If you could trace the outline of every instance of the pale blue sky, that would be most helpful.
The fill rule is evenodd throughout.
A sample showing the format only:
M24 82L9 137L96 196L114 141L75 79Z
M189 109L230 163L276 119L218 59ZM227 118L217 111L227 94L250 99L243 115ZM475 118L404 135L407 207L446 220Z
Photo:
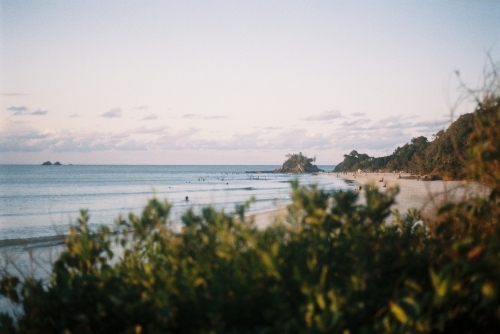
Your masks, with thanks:
M489 52L497 62L500 58L500 1L176 1L0 1L1 20L0 87L0 163L40 163L47 160L78 164L281 164L289 152L301 152L317 157L318 164L334 164L342 161L342 155L354 149L376 156L388 154L417 135L431 136L450 122L450 106L458 95L454 71L459 70L464 81L473 86L478 84ZM464 106L457 114L470 111Z

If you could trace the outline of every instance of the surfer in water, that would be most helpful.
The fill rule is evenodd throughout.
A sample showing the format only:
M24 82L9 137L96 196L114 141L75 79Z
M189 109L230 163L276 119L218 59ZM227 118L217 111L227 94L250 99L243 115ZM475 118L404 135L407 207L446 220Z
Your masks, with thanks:
M189 197L187 195L185 198L185 201L189 201Z

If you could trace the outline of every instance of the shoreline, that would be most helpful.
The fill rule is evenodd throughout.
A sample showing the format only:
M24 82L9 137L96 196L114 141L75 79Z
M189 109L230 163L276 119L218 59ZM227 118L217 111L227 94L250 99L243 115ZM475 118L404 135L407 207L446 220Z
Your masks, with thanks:
M408 177L411 175L407 173L354 173L343 174L337 173L338 176L347 182L351 182L357 186L365 186L370 183L374 184L382 193L386 188L397 186L399 187L399 193L396 197L396 202L391 209L397 209L402 214L406 213L409 209L414 208L420 211L422 216L432 216L441 205L445 202L454 202L463 201L473 197L484 197L489 194L489 190L484 186L475 182L463 181L446 181L442 180L424 181ZM360 199L365 200L362 194ZM364 189L359 191L364 194Z
M387 189L395 186L399 186L399 193L396 195L395 202L391 208L393 210L398 210L400 214L406 214L410 208L418 210L423 218L427 217L432 217L444 202L455 202L464 201L474 197L485 197L489 195L489 188L475 182L465 181L443 180L424 180L413 177L408 173L327 173L344 181L351 186L353 191L360 191L359 204L365 204L365 192L364 187L371 183L377 187L379 191L383 192ZM276 220L285 219L288 212L286 204L275 209L248 215L246 219L253 219L258 228L264 228L271 224Z

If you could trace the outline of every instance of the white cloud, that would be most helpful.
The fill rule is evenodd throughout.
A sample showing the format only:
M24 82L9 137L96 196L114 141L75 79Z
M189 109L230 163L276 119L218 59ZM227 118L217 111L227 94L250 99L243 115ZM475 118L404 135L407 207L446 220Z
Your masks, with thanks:
M26 132L24 133L16 133L4 134L0 135L0 152L35 152L42 151L47 148L46 144L50 141L47 135L36 132Z
M158 115L153 113L149 115L144 117L144 118L141 119L141 121L149 120L153 120L158 119Z
M227 116L219 115L210 115L212 116L207 116L201 117L206 120L211 120L222 119L227 118Z
M423 121L415 123L413 126L416 127L437 128L435 127L440 128L444 126L446 126L450 124L450 120L448 119L446 120L437 120L439 121L433 120Z
M430 120L417 122L414 122L415 116L406 117L402 115L393 115L380 120L375 121L364 118L341 123L332 136L332 140L333 146L339 149L348 151L353 149L366 151L363 153L373 154L377 156L381 154L387 154L394 151L400 145L409 142L411 138L420 135L429 136L448 125L450 120L440 120L434 121Z
M39 110L34 111L28 114L32 115L36 115L38 116L45 115L49 112L47 110L43 110L37 109Z
M351 113L351 116L356 117L361 117L366 115L366 113L356 112L355 113Z
M113 118L122 117L122 113L121 115L122 110L119 108L113 108L106 112L101 115L101 117L109 118Z
M147 150L147 144L143 143L140 143L135 140L129 140L125 142L117 145L115 148L115 149L123 151L143 151Z
M7 109L7 110L12 111L14 111L14 114L12 115L22 115L26 113L29 109L27 107L23 106L15 107L17 106L12 106Z
M208 133L203 128L173 129L166 126L147 127L143 126L133 128L117 133L92 131L74 133L70 131L58 130L42 131L18 125L6 118L0 133L0 152L29 152L46 150L61 152L85 152L115 150L129 151L140 150L221 150L225 151L250 150L280 151L285 152L335 150L342 154L354 149L377 156L391 152L399 145L409 142L411 138L420 135L429 136L447 123L443 120L433 121L417 121L398 114L375 121L365 118L355 119L341 123L339 126L318 131L317 127L284 129L272 126L243 133L235 133L229 135ZM187 117L201 118L201 116L187 113Z
M144 150L147 146L147 142L139 143L129 138L129 135L92 132L76 133L65 130L50 130L42 132L30 129L26 129L22 131L13 132L3 131L0 134L0 152L40 152L46 150L56 152L82 152L103 151L116 149L119 150Z
M371 120L364 118L362 119L358 119L351 121L346 121L341 123L340 126L350 127L355 126L359 126L363 124L366 124L371 122Z
M147 128L143 126L139 127L128 130L120 134L123 135L128 135L126 136L133 134L154 134L161 133L165 132L168 128L167 126L162 126L151 128Z
M235 133L229 137L214 139L206 139L198 137L199 133L196 129L191 129L186 131L167 133L155 142L155 148L182 149L215 150L281 150L285 151L292 150L297 150L318 149L320 150L332 148L331 138L319 133L311 133L304 129L296 129L284 131L270 135L269 131L255 131L244 133Z
M85 152L115 150L181 150L185 149L200 150L266 150L289 151L323 150L335 148L350 149L369 147L373 146L374 142L369 132L374 130L369 130L361 137L356 132L349 129L335 132L335 135L326 135L322 133L309 131L305 129L295 129L280 131L272 131L260 130L244 133L235 133L229 137L210 139L204 138L200 129L194 128L183 130L171 130L167 127L138 127L117 134L97 132L84 132L76 133L62 130L40 131L32 130L21 132L6 132L0 133L0 152L30 152L47 150L57 152ZM395 136L395 133L385 133L386 138L396 138L400 141L401 135ZM366 138L361 146L357 145L360 138ZM137 135L148 135L145 137L130 138ZM392 141L382 146L392 145ZM406 135L403 140L409 140Z
M321 150L324 149L328 149L332 147L331 138L321 133L310 132L305 129L290 129L292 130L287 130L280 133L266 141L263 146L274 149L285 150L296 150L317 149Z
M189 114L185 114L181 117L189 119L198 119L211 120L222 119L227 118L227 116L219 115L214 115L204 116L196 114L188 113Z
M25 115L29 115L42 116L47 114L48 112L47 110L43 110L39 109L35 111L31 112L28 112L29 109L27 107L23 106L15 107L16 106L12 106L7 109L7 110L11 111L15 111L13 115L14 116Z
M340 111L338 110L332 110L328 111L325 111L321 113L313 115L303 119L303 120L308 121L327 121L340 118L342 116Z
M148 108L148 106L142 105L140 106L134 106L133 109L138 110L147 110Z

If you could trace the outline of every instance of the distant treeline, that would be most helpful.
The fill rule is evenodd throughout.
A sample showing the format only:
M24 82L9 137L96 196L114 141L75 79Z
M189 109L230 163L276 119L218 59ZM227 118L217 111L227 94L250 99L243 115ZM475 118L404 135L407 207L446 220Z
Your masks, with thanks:
M373 172L377 171L386 172L401 171L415 174L428 175L438 175L444 179L461 179L465 178L465 165L467 158L468 139L474 128L475 119L474 114L470 113L459 116L457 120L452 123L446 131L441 130L435 135L435 139L429 143L427 138L423 136L412 138L410 143L397 148L392 155L381 157L371 157L366 154L359 153L355 150L344 156L344 161L338 164L333 172L339 172L356 171L360 169L364 171Z

